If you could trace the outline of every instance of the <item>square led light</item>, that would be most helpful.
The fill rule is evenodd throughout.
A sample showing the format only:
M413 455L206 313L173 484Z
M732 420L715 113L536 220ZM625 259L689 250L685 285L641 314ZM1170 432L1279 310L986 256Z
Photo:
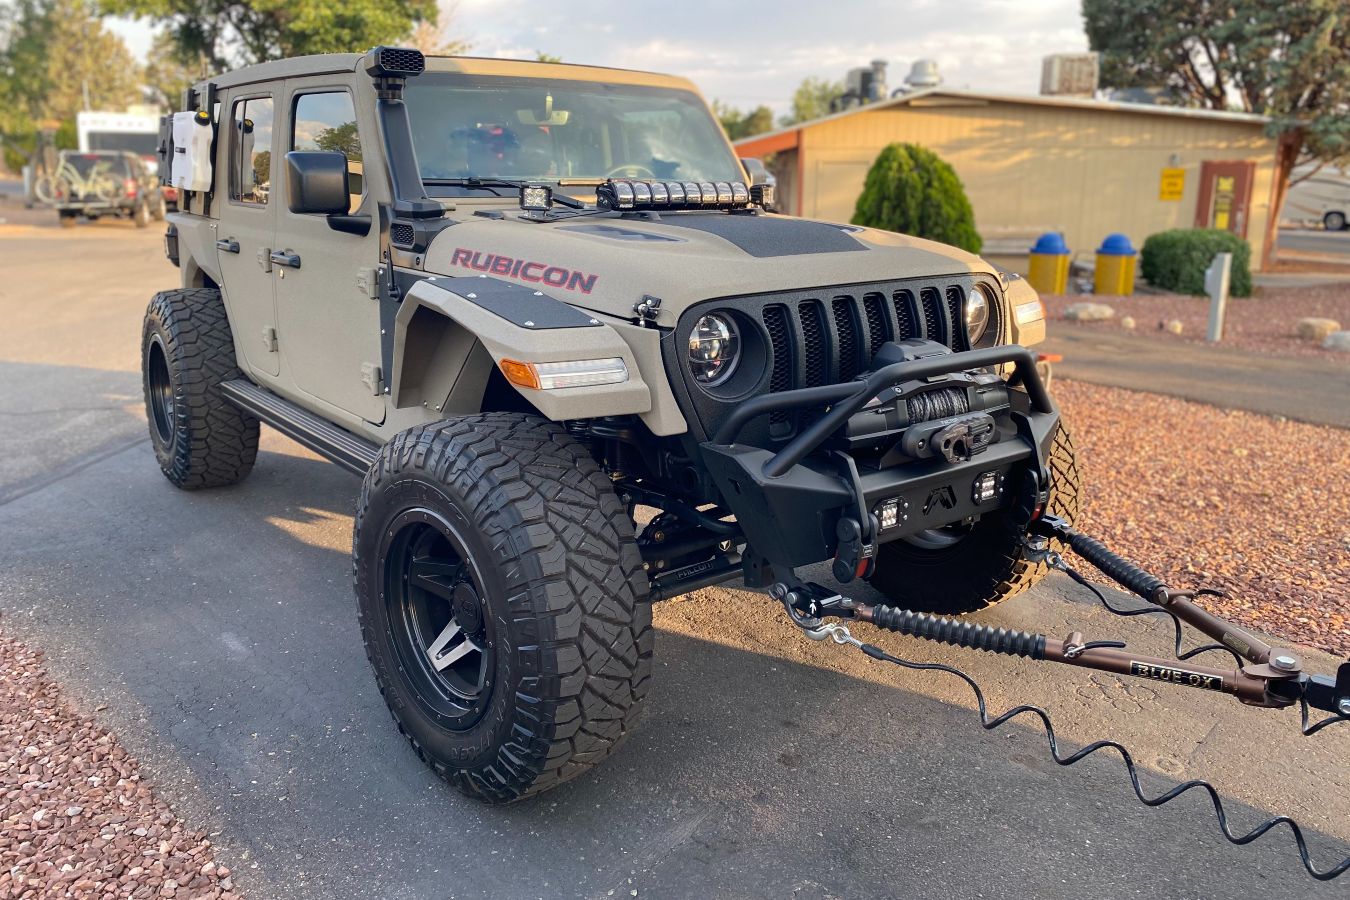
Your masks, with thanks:
M702 205L713 205L717 204L718 192L716 185L710 182L703 182L698 185L701 193Z
M717 201L720 204L728 204L732 203L733 195L731 184L726 182L716 183Z
M877 517L879 526L882 530L888 530L897 527L908 518L906 510L908 503L901 498L891 498L881 502L874 510Z
M651 200L653 204L665 204L669 201L669 196L666 184L662 182L650 182Z
M612 186L617 207L621 209L631 209L634 205L634 192L630 183L622 181L612 182Z
M731 183L732 198L732 202L739 205L743 205L749 203L749 192L747 187L744 183L738 182Z
M678 182L670 182L665 184L669 197L669 202L673 204L683 203L686 199L684 185Z
M972 499L974 503L979 504L995 499L1001 492L1002 477L998 472L991 471L979 474L972 483Z
M691 204L697 204L701 202L701 189L699 183L693 182L684 182L683 187L686 197L686 203Z
M525 185L520 188L520 205L522 209L531 210L549 210L552 205L552 188L542 185Z
M652 199L652 193L650 185L646 182L636 181L631 183L634 196L634 204L641 205L649 204Z
M750 189L750 194L752 202L764 209L770 209L774 206L775 200L775 189L773 185L767 184L754 185Z

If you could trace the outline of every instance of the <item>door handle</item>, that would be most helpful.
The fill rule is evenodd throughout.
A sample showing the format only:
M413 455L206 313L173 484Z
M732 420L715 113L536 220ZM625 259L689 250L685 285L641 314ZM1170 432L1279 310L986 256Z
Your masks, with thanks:
M238 241L232 238L216 240L215 244L217 249L221 251L236 254L240 253L240 246Z
M288 250L272 251L269 258L273 264L285 266L297 269L301 268L301 260L299 255Z

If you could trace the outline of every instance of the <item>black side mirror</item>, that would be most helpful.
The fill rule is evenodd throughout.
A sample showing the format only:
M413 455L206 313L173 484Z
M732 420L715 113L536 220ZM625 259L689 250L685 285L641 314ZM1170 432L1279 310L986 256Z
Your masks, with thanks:
M348 212L350 201L347 158L344 153L325 151L291 151L286 154L287 179L286 184L287 202L290 212L300 214L344 215Z
M769 183L769 172L761 159L757 158L741 158L740 160L750 179L750 186Z

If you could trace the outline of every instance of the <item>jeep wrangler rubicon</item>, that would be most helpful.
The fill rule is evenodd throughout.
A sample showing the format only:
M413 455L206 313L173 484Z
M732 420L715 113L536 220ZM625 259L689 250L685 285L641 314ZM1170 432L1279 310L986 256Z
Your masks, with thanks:
M327 55L258 64L194 86L161 130L161 180L182 190L165 239L182 287L155 295L144 319L142 366L151 438L165 476L184 490L235 484L254 466L261 421L364 478L353 531L354 583L364 641L377 681L399 727L430 766L469 795L506 802L556 785L602 760L630 730L652 675L651 602L738 578L756 588L823 561L841 584L861 578L904 609L957 614L981 609L1035 584L1046 565L1023 554L1028 522L1047 511L1071 521L1080 490L1072 445L1026 346L1044 338L1043 306L1026 282L952 247L902 235L775 214L771 186L752 183L698 92L682 78L583 66L450 58L380 47L364 55Z

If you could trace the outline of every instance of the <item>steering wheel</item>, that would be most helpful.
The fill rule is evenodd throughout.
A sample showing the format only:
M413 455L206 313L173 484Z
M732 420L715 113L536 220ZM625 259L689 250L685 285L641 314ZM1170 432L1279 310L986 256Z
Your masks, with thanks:
M653 171L645 167L637 165L621 165L617 166L607 173L607 178L618 178L625 179L646 178L655 180L655 175Z

